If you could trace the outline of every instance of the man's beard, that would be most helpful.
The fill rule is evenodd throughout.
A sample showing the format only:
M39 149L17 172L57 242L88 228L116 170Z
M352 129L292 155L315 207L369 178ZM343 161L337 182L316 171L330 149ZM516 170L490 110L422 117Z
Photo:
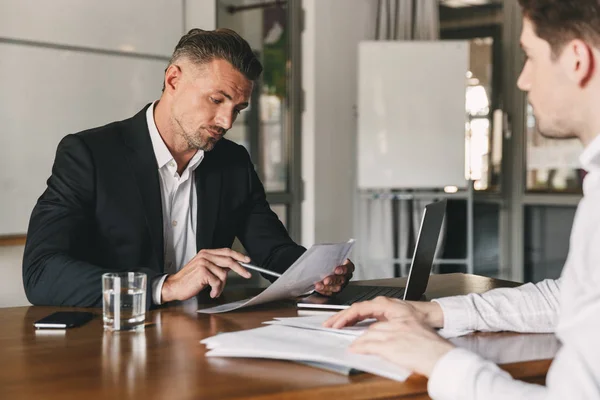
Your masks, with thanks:
M192 134L190 134L184 130L182 132L182 136L186 141L190 149L201 150L207 152L212 150L216 144L222 137L226 132L224 129L217 127L209 127L210 130L218 132L222 136L219 138L215 138L207 132L203 135L203 131L207 131L207 128L201 128L197 131Z

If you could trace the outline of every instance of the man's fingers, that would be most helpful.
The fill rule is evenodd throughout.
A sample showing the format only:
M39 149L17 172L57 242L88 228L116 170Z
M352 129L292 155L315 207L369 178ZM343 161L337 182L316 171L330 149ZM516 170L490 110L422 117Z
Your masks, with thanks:
M231 266L228 268L235 272L239 275L247 279L251 278L251 273L243 267L237 263L236 262L232 262Z
M348 268L349 267L341 265L343 266L338 266L334 271L335 274L338 275L344 275L348 272Z
M372 333L379 332L394 332L398 333L400 331L404 330L411 325L409 321L401 320L390 320L392 321L378 322L373 324L369 326L368 332Z
M209 261L218 267L231 269L239 275L247 279L251 277L251 273L243 267L235 260L227 256L222 255L213 253L206 252L203 256L204 259ZM221 250L227 250L225 249L218 249Z
M340 276L330 275L325 278L320 282L316 284L315 283L315 287L320 284L328 287L339 286L343 285L346 281L346 279L344 276Z
M209 271L207 271L207 279L208 283L211 287L210 298L214 298L218 297L221 293L224 287L223 282L214 275Z
M204 253L213 255L229 257L240 262L245 262L247 263L251 261L249 257L241 253L235 251L229 248L222 248L218 249L204 249L199 253Z
M352 352L363 354L368 354L384 356L389 349L387 345L385 339L377 338L365 338L367 337L358 339L350 345L349 350Z
M225 282L227 278L227 269L220 268L220 267L216 265L211 263L207 267L208 270L213 274L220 280L223 282Z
M337 275L344 275L351 274L354 272L355 268L354 264L349 260L347 258L344 263L336 268L333 272Z
M316 291L322 295L327 296L332 296L333 294L331 290L329 289L324 289L320 290L318 290Z
M353 273L355 270L355 266L350 260L346 260L347 262L348 269L350 273Z
M349 308L337 314L328 320L325 326L331 327L337 329L347 326L353 325L358 322L368 318L374 318L381 319L381 311L379 307L371 301L356 303Z

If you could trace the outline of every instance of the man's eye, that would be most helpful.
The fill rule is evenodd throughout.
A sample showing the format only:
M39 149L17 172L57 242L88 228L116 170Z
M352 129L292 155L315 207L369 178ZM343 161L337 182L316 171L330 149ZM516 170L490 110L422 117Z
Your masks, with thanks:
M210 100L215 104L220 104L221 102L221 100L216 99L212 97L210 97Z

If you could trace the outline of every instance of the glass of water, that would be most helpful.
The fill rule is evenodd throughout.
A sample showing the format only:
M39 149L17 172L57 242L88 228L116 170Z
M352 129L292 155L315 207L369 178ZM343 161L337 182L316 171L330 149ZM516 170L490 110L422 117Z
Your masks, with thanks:
M146 292L147 278L146 274L137 272L124 272L122 273L107 273L102 275L103 305L103 318L105 330L119 331L139 331L144 329L145 313L146 307Z

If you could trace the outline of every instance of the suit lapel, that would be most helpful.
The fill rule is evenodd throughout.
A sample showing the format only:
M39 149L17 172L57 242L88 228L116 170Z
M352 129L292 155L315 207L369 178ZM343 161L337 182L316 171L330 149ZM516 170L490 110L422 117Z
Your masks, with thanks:
M148 105L145 108L129 120L125 121L125 127L122 131L123 140L131 150L128 157L134 176L142 207L143 207L159 272L164 270L164 247L162 213L162 203L157 163L149 133L145 115Z
M197 197L198 201L196 238L197 250L212 248L214 245L214 233L217 220L221 197L222 175L222 171L217 164L216 155L213 151L205 153L205 158L195 171L195 178Z

